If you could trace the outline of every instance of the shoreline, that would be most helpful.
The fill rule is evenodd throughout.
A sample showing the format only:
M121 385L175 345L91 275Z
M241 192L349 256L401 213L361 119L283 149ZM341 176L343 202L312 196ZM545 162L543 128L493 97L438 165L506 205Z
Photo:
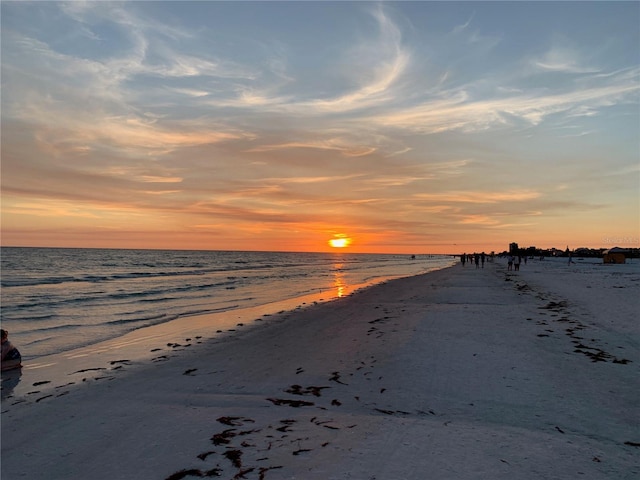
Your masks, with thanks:
M316 304L330 302L355 294L365 289L403 277L380 278L374 283L363 283L336 290L332 289L255 306L199 315L186 315L170 321L130 331L121 336L59 353L23 360L23 368L18 371L7 371L2 373L2 398L33 398L37 400L62 387L67 387L92 380L110 378L126 367L130 370L147 364L166 360L192 347L233 335L271 321L277 321L279 317ZM435 269L418 275L426 275Z
M449 265L453 259L445 257L412 259L386 255L323 254L298 254L247 252L141 252L134 250L111 251L82 249L74 253L42 249L26 252L9 249L2 257L3 327L9 331L12 342L19 347L26 361L75 349L119 337L133 330L169 322L180 318L227 312L328 291L330 296L347 293L355 287L378 282L387 278L421 273L433 267ZM54 265L58 268L49 271L41 265Z
M235 334L239 331L254 328L273 317L317 303L333 301L337 298L326 299L328 292L323 292L247 308L231 310L225 312L186 316L163 323L134 330L116 338L55 354L42 356L23 363L22 372L4 371L2 377L15 377L18 373L21 381L8 392L3 388L2 398L35 395L37 399L60 387L91 380L109 378L124 366L136 368L158 361L164 361L179 354L188 348Z
M550 478L631 479L640 473L638 379L640 360L638 327L633 312L640 284L637 268L627 277L580 272L538 264L512 273L499 260L478 270L458 265L421 275L393 280L339 299L280 314L275 320L205 343L162 362L146 365L87 385L35 401L2 406L2 477L56 480L65 478L176 479L218 474L223 478L306 479L387 478L391 479L454 478ZM605 319L598 304L603 298L613 299Z

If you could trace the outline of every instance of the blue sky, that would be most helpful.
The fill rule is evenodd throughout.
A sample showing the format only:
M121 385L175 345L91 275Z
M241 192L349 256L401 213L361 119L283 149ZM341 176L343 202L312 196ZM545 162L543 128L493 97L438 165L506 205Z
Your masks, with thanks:
M350 238L352 251L421 253L504 249L511 241L544 247L640 246L640 76L640 3L627 2L2 2L2 245L290 250L325 250L331 237Z

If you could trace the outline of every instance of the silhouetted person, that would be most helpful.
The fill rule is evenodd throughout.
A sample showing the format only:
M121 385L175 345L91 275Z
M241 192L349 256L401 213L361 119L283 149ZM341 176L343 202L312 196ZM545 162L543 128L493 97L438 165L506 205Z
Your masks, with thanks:
M8 338L8 332L3 329L0 330L1 340L1 370L3 371L21 368L21 355L18 349L12 345Z

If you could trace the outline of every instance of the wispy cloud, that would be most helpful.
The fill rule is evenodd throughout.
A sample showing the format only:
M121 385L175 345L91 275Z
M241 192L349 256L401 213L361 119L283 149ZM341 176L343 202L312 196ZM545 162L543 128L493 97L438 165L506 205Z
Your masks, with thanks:
M179 183L183 181L183 179L179 177L161 177L157 176L143 175L140 179L144 182L151 183Z
M452 191L445 193L434 193L436 194L423 193L415 195L418 199L434 200L438 202L469 203L492 203L516 201L517 202L538 198L542 195L538 192L529 190L513 190L504 192L486 192Z
M355 157L368 155L374 152L375 148L367 146L360 146L350 145L338 139L328 139L328 140L301 142L292 142L280 144L263 145L247 150L247 152L265 152L284 149L303 149L307 148L311 149L328 150L336 151L346 156Z
M541 91L537 95L532 93L494 98L490 99L482 98L473 100L465 91L452 92L448 97L424 102L418 105L362 119L371 123L425 133L436 133L454 130L476 131L512 123L516 119L523 120L533 125L539 124L548 116L559 113L575 116L577 112L588 112L591 116L599 109L618 103L626 103L631 104L637 100L637 94L640 90L640 83L623 76L615 79L608 85L587 87L558 93L552 93Z
M545 54L542 57L532 60L533 66L542 70L578 74L597 73L601 71L597 68L585 66L578 51L567 46L554 46Z
M360 176L360 174L353 174L355 175L335 176L325 176L303 177L275 177L269 178L269 177L259 180L267 184L271 183L280 184L301 184L320 183L340 181L347 180L351 180Z
M472 20L475 15L475 11L468 19L464 24L460 24L455 26L452 31L453 33L458 34L468 29L471 24Z
M402 44L402 35L398 28L386 14L380 5L372 14L378 23L380 36L376 39L369 38L353 49L351 55L356 63L357 73L356 81L369 80L356 90L331 99L319 99L306 103L301 103L301 107L308 107L321 112L340 112L373 106L394 99L390 89L405 72L412 56Z

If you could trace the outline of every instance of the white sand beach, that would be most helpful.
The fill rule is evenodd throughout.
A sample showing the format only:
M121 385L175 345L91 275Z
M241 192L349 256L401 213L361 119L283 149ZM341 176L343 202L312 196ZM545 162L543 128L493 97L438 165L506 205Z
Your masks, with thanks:
M164 347L152 361L126 361L126 350L120 351L109 368L84 381L29 386L34 393L14 394L2 401L2 480L132 479L175 480L180 478L325 479L631 479L640 477L640 269L637 261L623 265L568 264L556 261L530 261L517 272L507 272L506 265L498 260L480 269L460 265L424 275L390 281L340 299L273 316L252 326L185 348Z

